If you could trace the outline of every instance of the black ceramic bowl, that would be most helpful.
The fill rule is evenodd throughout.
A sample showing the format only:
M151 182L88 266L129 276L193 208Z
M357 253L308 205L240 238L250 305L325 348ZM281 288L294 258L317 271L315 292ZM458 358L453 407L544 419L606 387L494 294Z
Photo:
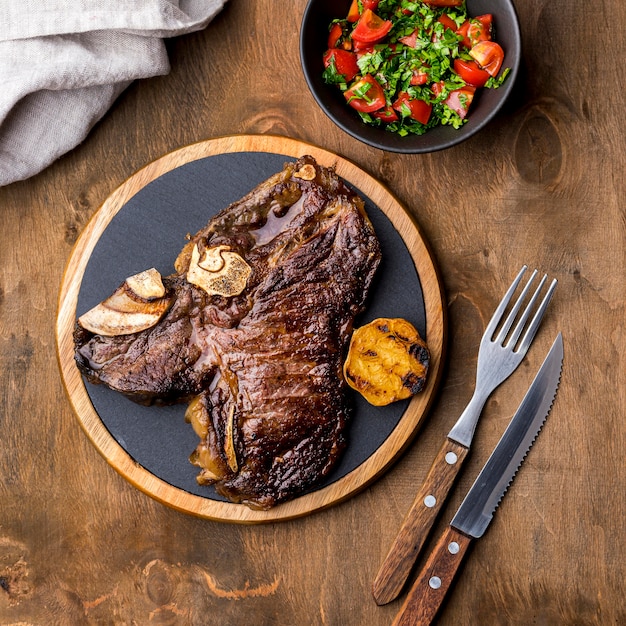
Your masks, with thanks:
M519 69L521 57L521 36L516 12L511 0L467 0L467 9L470 17L490 13L494 15L495 39L503 48L505 53L503 68L508 67L512 69L504 84L497 89L481 89L472 103L467 122L459 129L443 126L430 129L423 135L402 137L381 128L371 127L363 123L357 113L349 107L339 89L325 83L322 77L323 69L323 55L326 50L329 24L333 19L347 15L351 0L309 0L303 16L300 37L300 52L302 68L311 92L321 108L339 127L355 138L371 146L387 151L403 153L427 153L451 147L467 139L483 128L498 113L512 89Z

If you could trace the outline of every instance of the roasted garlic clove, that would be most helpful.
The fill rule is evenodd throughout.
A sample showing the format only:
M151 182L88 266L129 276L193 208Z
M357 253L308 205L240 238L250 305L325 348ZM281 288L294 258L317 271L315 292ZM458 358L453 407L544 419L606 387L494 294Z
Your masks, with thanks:
M230 250L229 246L221 245L206 249L201 253L196 243L193 248L187 276L189 282L201 288L209 295L217 295L229 297L241 294L245 288L252 269L240 255Z
M85 329L96 334L107 336L125 335L145 330L155 325L162 317L171 305L171 298L166 296L166 291L159 273L156 269L152 268L128 278L113 294L78 318L78 323Z

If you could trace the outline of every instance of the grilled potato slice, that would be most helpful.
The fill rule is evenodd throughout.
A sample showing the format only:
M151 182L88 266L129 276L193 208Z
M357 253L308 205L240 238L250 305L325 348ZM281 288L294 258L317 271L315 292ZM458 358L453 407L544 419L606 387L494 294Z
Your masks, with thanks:
M430 357L427 345L412 324L402 318L379 318L355 330L351 339L347 358L344 364L344 376L349 386L361 393L370 404L377 406L383 406L399 400L408 398L422 390L426 380Z

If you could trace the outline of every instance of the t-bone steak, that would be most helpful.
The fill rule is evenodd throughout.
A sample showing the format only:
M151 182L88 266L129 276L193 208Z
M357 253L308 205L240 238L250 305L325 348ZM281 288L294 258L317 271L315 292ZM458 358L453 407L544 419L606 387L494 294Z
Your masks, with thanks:
M162 278L163 293L154 297L161 305L148 328L131 333L122 323L120 334L99 332L80 317L75 330L75 358L79 368L90 382L103 384L143 404L189 403L186 416L201 440L189 460L200 468L199 484L214 484L217 492L234 502L263 510L295 497L317 485L336 463L346 444L346 427L352 411L341 370L356 315L362 311L381 255L379 244L361 199L329 168L321 167L311 156L302 156L218 214L185 245L174 264L175 273ZM107 316L142 315L141 306L151 304L150 298L127 293L129 281L105 302Z

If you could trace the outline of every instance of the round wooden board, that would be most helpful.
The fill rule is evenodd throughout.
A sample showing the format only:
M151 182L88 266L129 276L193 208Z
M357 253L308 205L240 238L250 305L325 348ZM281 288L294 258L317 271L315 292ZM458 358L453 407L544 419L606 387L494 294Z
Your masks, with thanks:
M355 494L381 475L409 444L431 405L441 376L445 338L445 312L442 289L433 260L416 224L388 190L356 165L337 155L312 145L288 138L264 135L237 135L207 140L179 149L145 166L114 191L95 214L77 241L68 262L61 286L56 329L58 356L62 377L68 396L81 425L91 441L112 467L137 488L159 501L178 510L208 519L238 523L260 523L291 519L331 506ZM189 493L156 476L134 460L109 432L94 407L74 360L73 332L81 283L91 255L110 222L126 203L151 182L180 166L212 156L246 152L275 154L296 158L308 153L324 166L334 167L339 175L365 195L385 214L404 242L414 264L422 290L425 312L426 335L431 355L430 369L425 389L410 401L395 428L377 449L357 467L334 482L267 511L252 510L246 506L216 500Z

